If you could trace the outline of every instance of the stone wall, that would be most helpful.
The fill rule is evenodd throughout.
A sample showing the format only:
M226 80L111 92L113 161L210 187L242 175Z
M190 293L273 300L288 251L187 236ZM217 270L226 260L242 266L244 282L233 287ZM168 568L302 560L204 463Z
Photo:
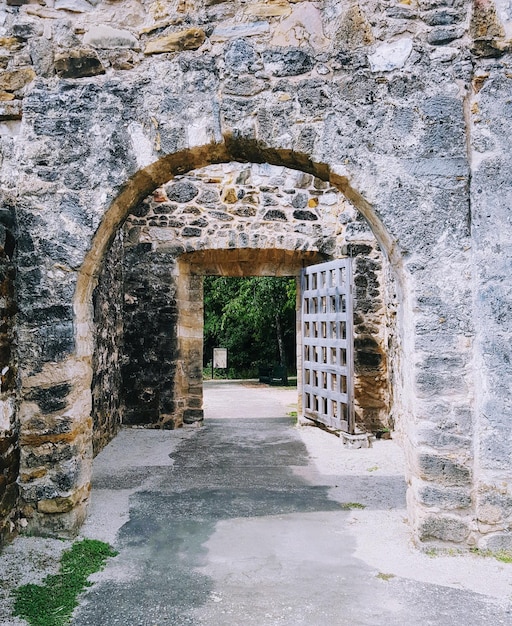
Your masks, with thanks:
M173 429L175 409L174 382L178 359L177 336L178 307L176 297L176 283L175 270L177 254L171 249L160 249L149 241L141 242L136 234L141 228L131 226L132 219L137 222L144 221L140 214L147 210L147 205L142 205L129 220L126 228L124 270L125 275L124 292L124 339L122 377L123 393L123 424L152 424Z
M488 533L484 545L491 549L512 548L512 480L504 480L512 459L512 403L509 380L512 375L512 283L509 274L512 263L512 247L510 239L512 224L512 190L510 184L512 161L507 122L512 114L512 66L494 58L480 60L473 83L471 104L472 144L474 151L472 185L473 196L472 219L474 265L475 279L478 287L473 295L475 322L477 327L475 392L479 458L475 471L480 483L476 496L478 525L483 532Z
M396 339L394 335L389 332L388 309L385 298L383 258L378 249L371 244L348 244L348 254L354 257L353 271L354 281L354 394L356 421L368 431L373 432L390 426L391 396L391 386L388 369L388 355Z
M16 413L17 396L16 389L15 334L15 316L16 312L14 255L15 249L15 221L13 207L6 203L0 210L0 548L16 527L18 492L17 481L19 470L19 425Z
M0 7L0 178L2 195L16 199L16 217L20 231L17 264L17 332L21 405L20 496L32 531L73 532L83 518L90 485L92 383L95 340L92 298L109 244L125 219L148 195L173 178L212 164L234 161L273 164L312 174L340 191L366 218L396 278L397 309L394 414L403 436L407 460L409 510L414 536L421 541L510 546L510 486L512 473L508 390L512 385L508 348L512 325L504 305L509 299L510 198L508 105L512 56L512 13L509 0L391 0L303 2L243 2L129 0L122 3L97 0L9 0ZM184 332L194 311L177 323ZM184 385L188 372L177 371Z
M182 411L187 411L185 422L202 418L200 396L194 407L178 409L175 403L183 402L183 390L176 391L176 372L190 367L178 350L177 328L178 316L177 292L180 280L193 280L188 274L182 278L177 263L183 254L199 251L210 251L202 267L196 257L194 273L208 275L229 272L233 275L283 275L279 257L272 258L268 250L286 250L297 253L315 252L327 259L349 254L355 257L355 372L357 419L361 426L373 430L388 425L389 395L384 341L385 307L382 295L382 255L367 223L330 184L308 174L267 165L244 165L234 163L196 171L193 175L182 176L158 189L129 216L124 227L126 255L124 369L125 423L180 425ZM260 250L259 254L226 271L224 250ZM197 297L191 299L192 306L202 308L202 289L189 283L185 291L197 290ZM201 387L201 364L195 364L196 375L186 375ZM298 265L290 270L295 276L300 269ZM202 338L202 318L197 331Z
M106 256L99 280L93 295L95 334L96 343L93 360L92 402L93 430L93 453L97 453L116 435L122 420L121 403L122 386L121 381L121 356L123 336L123 305L124 301L123 284L123 252L122 231L119 230Z

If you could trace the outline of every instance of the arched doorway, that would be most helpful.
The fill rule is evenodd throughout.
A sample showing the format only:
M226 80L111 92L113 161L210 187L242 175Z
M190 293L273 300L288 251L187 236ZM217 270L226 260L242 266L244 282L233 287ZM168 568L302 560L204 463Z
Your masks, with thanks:
M107 252L126 217L145 197L174 175L202 167L210 163L236 161L266 162L311 174L338 189L369 223L396 277L398 309L397 338L395 354L400 356L395 377L395 408L396 422L403 432L409 462L410 512L418 537L435 537L446 540L463 541L469 533L467 524L459 518L457 511L444 517L438 512L431 513L423 507L421 494L426 482L428 487L446 482L447 458L433 450L422 450L422 454L414 453L412 446L417 430L411 416L422 409L422 396L417 391L416 364L413 348L415 312L410 302L412 285L410 272L404 270L402 258L389 233L370 204L352 188L345 171L312 162L307 156L288 151L267 150L256 142L246 141L237 142L229 139L225 143L170 155L143 169L132 177L104 215L78 273L74 301L74 316L76 349L73 357L66 365L65 379L69 380L69 367L74 368L72 395L75 399L73 421L76 427L69 439L75 444L77 466L73 474L68 476L67 488L64 495L56 495L60 491L52 488L48 492L51 497L41 499L36 490L25 490L25 497L34 528L47 526L57 532L76 529L84 513L89 489L92 433L91 426L91 388L95 342L94 311L92 297L105 262ZM457 487L468 484L470 473L466 466L472 459L452 461L450 466L458 477ZM25 451L30 453L31 439L25 438ZM432 519L441 520L440 525L430 523ZM52 484L51 471L45 480Z
M302 268L325 260L351 255L356 272L354 296L356 303L356 400L358 421L370 430L388 425L389 397L385 343L391 321L385 321L384 261L371 231L359 214L331 185L310 175L286 168L231 163L197 170L193 174L178 177L146 198L127 218L122 230L122 246L114 244L100 276L99 286L95 291L96 341L96 377L93 385L95 423L101 424L94 439L107 440L113 410L108 398L124 396L123 421L127 424L149 424L171 427L201 419L201 382L202 292L200 276L299 276ZM117 352L111 342L116 334L111 318L124 310L124 365L117 374L110 357ZM116 309L113 296L121 280L124 286L121 300ZM117 388L116 375L123 377L122 394L111 391ZM116 275L121 265L125 278Z

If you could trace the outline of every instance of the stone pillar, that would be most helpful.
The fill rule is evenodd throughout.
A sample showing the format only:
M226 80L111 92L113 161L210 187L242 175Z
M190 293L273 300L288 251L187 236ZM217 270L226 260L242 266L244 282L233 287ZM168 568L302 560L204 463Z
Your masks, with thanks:
M353 258L354 340L354 396L356 419L359 425L369 432L374 432L390 425L389 417L390 405L389 393L388 348L385 344L385 309L383 293L383 259L374 242L359 244L349 243L348 250Z
M174 393L174 380L178 365L177 325L178 321L176 253L153 249L151 242L140 241L138 227L126 229L124 241L124 291L122 369L123 424L151 425L172 429L175 424L174 415L176 411Z
M472 496L474 484L472 385L473 365L471 348L473 337L470 312L464 304L464 294L470 294L469 255L467 250L452 252L450 273L442 261L446 256L442 255L438 263L432 262L416 270L410 281L410 294L398 296L406 300L399 324L402 341L402 419L408 472L408 506L416 538L421 542L436 542L471 545L475 540L474 507ZM458 272L459 276L457 285L451 277ZM433 276L437 276L437 284L432 283Z
M121 351L123 336L123 252L122 231L118 231L105 259L98 283L93 293L95 340L95 347L93 359L92 401L93 405L93 449L95 455L114 438L122 421Z
M203 279L201 275L191 274L189 265L181 260L178 264L177 290L178 312L178 351L179 357L175 382L175 394L176 404L175 419L177 423L192 424L203 420L202 396L203 328Z
M475 385L476 416L475 425L475 478L476 522L480 537L479 546L490 550L512 549L512 361L511 356L512 334L512 287L510 277L512 265L511 209L512 203L512 155L510 149L512 134L508 121L511 115L512 83L508 70L508 61L492 58L479 61L473 83L473 91L470 104L472 153L472 177L471 181L474 297L473 301L476 332Z
M62 536L75 535L84 520L90 491L90 482L92 467L92 431L90 377L90 369L86 364L72 357L62 362L47 364L40 373L24 379L22 390L23 400L20 407L21 450L19 482L21 501L21 514L29 521L28 532Z

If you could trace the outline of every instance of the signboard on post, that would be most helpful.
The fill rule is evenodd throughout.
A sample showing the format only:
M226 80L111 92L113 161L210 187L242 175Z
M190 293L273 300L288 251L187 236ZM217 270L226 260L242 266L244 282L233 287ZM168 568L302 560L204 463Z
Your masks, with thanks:
M227 348L213 348L213 367L220 369L227 369Z
M212 380L214 376L214 369L222 369L226 370L226 376L227 374L227 348L213 348L212 371Z

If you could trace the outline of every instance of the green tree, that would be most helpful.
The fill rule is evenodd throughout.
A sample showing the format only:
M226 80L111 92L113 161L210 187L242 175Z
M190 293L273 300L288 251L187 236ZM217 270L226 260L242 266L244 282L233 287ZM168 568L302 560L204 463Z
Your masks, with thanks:
M204 330L205 364L210 360L213 347L219 346L228 348L230 364L236 371L253 370L259 365L277 362L285 367L295 361L295 329L296 283L294 278L282 277L257 277L243 278L205 277L204 282L204 299L205 309Z

